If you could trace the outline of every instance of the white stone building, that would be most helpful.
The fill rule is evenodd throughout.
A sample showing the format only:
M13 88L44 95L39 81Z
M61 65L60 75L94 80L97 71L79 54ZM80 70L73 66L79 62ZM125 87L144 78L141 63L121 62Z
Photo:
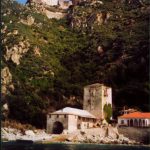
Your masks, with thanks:
M71 4L72 6L72 0L32 0L33 2L38 3L45 4L49 6L58 6L63 9L68 9Z
M32 0L32 2L44 4L51 6L57 6L58 5L58 1L60 0Z
M43 0L45 4L52 6L54 6L58 5L58 1L60 0Z
M72 1L70 0L59 0L58 4L59 2L59 7L62 9L68 9L70 5L71 6L72 5Z
M150 127L150 113L138 112L132 112L134 113L125 114L121 116L118 117L118 125L120 126L124 126L139 127Z
M62 133L64 129L69 131L68 132L76 131L74 130L81 129L92 128L96 121L96 117L88 112L89 111L73 108L69 107L65 107L65 108L59 110L52 113L49 113L47 116L47 133L51 133L58 134Z

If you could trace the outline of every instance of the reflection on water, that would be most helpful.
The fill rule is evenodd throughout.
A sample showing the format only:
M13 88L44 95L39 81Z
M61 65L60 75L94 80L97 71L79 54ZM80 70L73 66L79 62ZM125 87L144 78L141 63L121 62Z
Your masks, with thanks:
M51 144L25 144L12 142L8 142L6 143L2 143L2 150L150 150L150 147L148 146L133 146L117 145L106 145L90 144L60 144L62 143L58 144L55 143Z

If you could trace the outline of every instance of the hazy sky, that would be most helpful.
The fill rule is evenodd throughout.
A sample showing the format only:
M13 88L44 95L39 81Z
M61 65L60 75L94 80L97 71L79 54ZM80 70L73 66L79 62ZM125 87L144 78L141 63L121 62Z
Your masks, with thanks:
M26 4L24 3L28 0L15 0L18 1L19 3Z

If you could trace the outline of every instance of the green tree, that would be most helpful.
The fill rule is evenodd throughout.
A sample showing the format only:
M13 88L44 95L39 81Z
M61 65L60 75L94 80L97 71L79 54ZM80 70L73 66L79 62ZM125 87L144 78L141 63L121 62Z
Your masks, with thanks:
M112 108L110 102L109 104L105 104L103 109L104 109L105 118L107 122L109 122L112 115Z

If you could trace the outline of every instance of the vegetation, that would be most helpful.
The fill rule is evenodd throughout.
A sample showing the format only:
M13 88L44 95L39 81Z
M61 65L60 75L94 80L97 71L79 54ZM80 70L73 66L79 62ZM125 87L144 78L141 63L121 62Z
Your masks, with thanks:
M104 108L105 118L108 123L109 123L112 116L112 108L111 104L105 104L103 110Z
M95 24L92 29L84 29L70 28L70 18L57 20L55 19L49 19L45 16L37 13L20 5L15 2L11 3L2 3L3 7L3 14L10 11L9 15L2 15L2 19L8 29L7 33L1 36L8 39L3 46L3 56L5 53L5 46L11 47L19 41L27 38L30 44L30 49L21 59L20 65L16 65L10 61L6 61L2 56L2 62L3 66L8 66L13 77L13 82L15 90L10 92L4 99L8 101L10 110L9 117L20 121L24 123L29 123L44 128L45 126L46 113L66 106L82 108L83 87L86 85L98 82L107 84L113 88L113 114L117 115L118 109L121 109L124 105L128 105L130 107L138 107L144 111L148 111L149 84L148 79L148 60L149 62L148 41L149 37L148 32L149 19L148 12L148 4L142 7L140 5L133 8L129 5L125 5L121 3L117 5L110 1L105 1L104 5L88 6L76 6L70 10L70 14L83 20L85 16L81 16L84 14L100 10L109 11L112 15L106 24L99 25ZM25 19L27 15L33 16L36 22L31 26L26 25L18 21L21 19ZM14 36L7 36L8 32L12 32L14 29L18 29L19 34ZM35 45L40 49L41 57L37 57L34 52ZM97 52L98 46L102 46L103 52L101 53ZM108 118L112 112L109 109ZM70 97L76 97L72 100ZM11 18L12 23L9 22Z

